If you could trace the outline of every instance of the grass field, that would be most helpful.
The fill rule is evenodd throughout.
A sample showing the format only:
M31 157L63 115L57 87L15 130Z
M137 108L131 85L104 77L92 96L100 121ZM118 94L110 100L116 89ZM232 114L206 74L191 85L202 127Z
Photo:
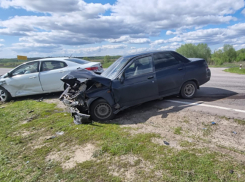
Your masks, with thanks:
M240 61L240 62L226 63L225 63L221 65L209 65L209 67L212 67L217 68L215 67L220 68L218 67L223 68L228 68L239 67L241 63L245 68L245 61Z
M226 69L223 71L227 72L241 74L245 74L245 68L240 69L239 67L234 67L232 68Z
M195 143L183 140L181 144L183 149L177 150L166 145L162 145L152 142L153 139L157 139L162 140L161 136L155 133L147 133L131 134L136 129L129 127L124 127L109 122L105 123L96 123L85 125L74 125L69 114L51 104L29 100L24 101L18 101L0 105L0 115L1 119L0 126L0 181L110 181L127 181L132 178L135 181L240 181L245 181L245 165L226 155L211 150L207 147L201 148L195 148ZM180 126L172 130L175 135L183 135L184 131ZM57 134L57 132L64 132L64 134Z

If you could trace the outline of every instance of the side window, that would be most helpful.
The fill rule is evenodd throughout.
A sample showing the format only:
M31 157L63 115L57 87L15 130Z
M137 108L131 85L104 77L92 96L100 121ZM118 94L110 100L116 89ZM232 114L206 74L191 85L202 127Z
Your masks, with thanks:
M183 63L189 63L190 61L188 59L181 55L175 52L171 52L172 55L177 59Z
M157 70L167 67L179 64L180 63L179 60L176 59L171 53L165 52L164 53L160 53L154 54L154 59L155 69Z
M67 66L68 65L64 62L58 61L43 61L41 67L41 71L47 71L57 69L63 68Z
M125 77L128 78L139 75L147 73L153 72L152 59L152 57L151 56L147 56L149 57L140 58L134 61L125 71Z
M14 70L12 73L13 76L18 75L33 73L38 72L38 68L39 62L30 62L32 63L28 63L21 66Z

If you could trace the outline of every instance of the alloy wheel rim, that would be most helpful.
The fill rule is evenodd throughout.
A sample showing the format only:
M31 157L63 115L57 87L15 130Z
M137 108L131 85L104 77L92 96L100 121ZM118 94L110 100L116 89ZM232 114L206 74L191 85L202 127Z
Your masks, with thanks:
M106 103L100 103L102 104L98 104L95 109L95 113L96 117L100 119L104 119L110 116L111 112L111 107Z
M195 88L193 84L187 84L184 89L184 92L187 97L189 97L193 96L193 95L195 92Z
M0 101L3 101L3 103L6 99L6 93L4 92L5 91L0 89Z

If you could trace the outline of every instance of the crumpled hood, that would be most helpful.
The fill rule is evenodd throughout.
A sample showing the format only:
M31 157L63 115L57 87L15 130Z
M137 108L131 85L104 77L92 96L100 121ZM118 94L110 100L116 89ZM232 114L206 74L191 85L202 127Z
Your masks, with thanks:
M111 83L111 80L107 78L100 75L94 73L94 72L84 69L77 69L79 70L72 71L60 79L63 81L66 80L71 80L75 78L78 79L86 79L101 83L102 84L108 87L110 87Z

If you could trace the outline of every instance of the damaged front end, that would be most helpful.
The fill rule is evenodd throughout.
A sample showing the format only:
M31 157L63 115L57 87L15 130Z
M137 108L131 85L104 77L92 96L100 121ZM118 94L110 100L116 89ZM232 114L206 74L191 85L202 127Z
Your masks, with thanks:
M68 106L74 120L75 125L76 124L80 124L91 123L92 121L90 114L89 108L91 103L99 97L109 89L111 84L111 80L96 74L90 71L82 69L78 69L78 70L70 72L70 73L61 78L61 80L65 83L67 87L60 97L59 99L67 106Z

